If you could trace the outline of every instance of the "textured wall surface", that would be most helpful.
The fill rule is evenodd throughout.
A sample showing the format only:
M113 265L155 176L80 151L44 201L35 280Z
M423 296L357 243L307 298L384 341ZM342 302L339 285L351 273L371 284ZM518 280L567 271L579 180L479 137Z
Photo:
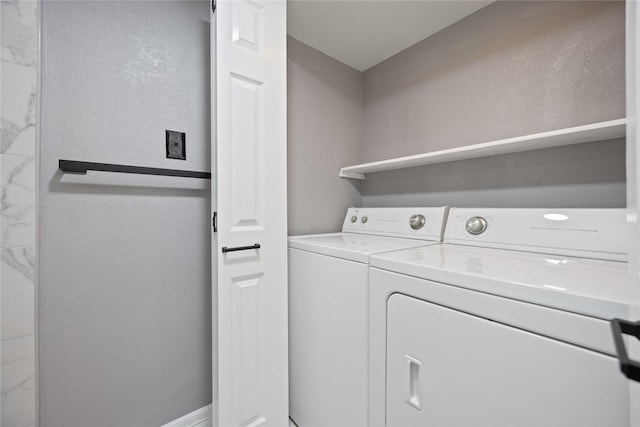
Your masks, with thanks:
M38 18L38 1L1 1L0 41L1 45L0 62L0 173L1 177L0 252L0 325L0 354L1 358L0 377L1 398L0 403L0 424L4 427L19 427L36 425L35 340L34 320L36 264L36 143L39 23Z
M289 235L309 234L335 231L340 229L347 207L360 205L361 199L355 183L338 177L339 167L360 162L360 152L362 101L362 74L355 70L294 39L288 37L288 201Z
M483 9L364 72L363 161L371 161L476 143L625 117L624 81L624 2L497 2Z
M366 71L364 75L364 102L362 151L363 161L372 161L444 149L625 117L624 35L625 27L624 2L512 2L498 1ZM370 175L363 186L364 206L387 205L429 205L543 207L625 207L624 144L619 141L555 149Z
M43 100L40 187L41 222L40 227L40 413L42 426L158 426L211 403L211 311L210 182L196 179L91 172L84 176L59 173L57 159L66 159L204 171L210 170L210 73L209 10L207 2L175 1L111 2L59 1L43 3ZM186 132L187 161L165 159L165 129Z

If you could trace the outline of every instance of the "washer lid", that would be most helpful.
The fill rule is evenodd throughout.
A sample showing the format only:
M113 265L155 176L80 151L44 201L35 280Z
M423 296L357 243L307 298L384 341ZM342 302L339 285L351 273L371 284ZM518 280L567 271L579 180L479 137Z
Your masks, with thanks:
M418 240L387 237L353 233L333 233L329 234L324 234L289 237L288 242L289 247L325 255L337 257L368 264L370 255L374 254L400 250L421 246L425 246L428 242Z
M609 320L614 317L629 318L629 306L636 304L637 298L630 283L625 262L597 260L484 248L477 248L445 244L436 246L423 247L372 256L370 262L373 267L509 298Z

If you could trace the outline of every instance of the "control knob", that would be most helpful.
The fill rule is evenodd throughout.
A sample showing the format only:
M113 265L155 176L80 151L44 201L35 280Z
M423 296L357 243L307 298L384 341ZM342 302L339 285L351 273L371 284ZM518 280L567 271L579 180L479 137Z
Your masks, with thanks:
M426 220L423 214L416 214L411 216L409 221L410 227L414 230L418 230L422 228L425 224Z
M476 216L469 219L466 223L466 229L470 234L474 235L478 235L484 232L487 228L487 222L484 218L479 216Z
M357 220L357 216L352 216L351 219L351 223L355 223Z
M367 222L368 221L368 217L364 216L361 219L361 221L363 224Z

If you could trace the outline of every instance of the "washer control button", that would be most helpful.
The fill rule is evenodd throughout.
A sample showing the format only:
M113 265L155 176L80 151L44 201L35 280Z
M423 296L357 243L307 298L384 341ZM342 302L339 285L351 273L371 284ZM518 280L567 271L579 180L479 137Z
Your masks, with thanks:
M352 216L351 219L351 223L355 223L357 220L357 216Z
M368 217L367 216L363 216L361 219L361 221L363 224L367 222L368 221Z
M426 220L423 214L416 214L411 216L409 221L410 225L410 227L414 230L418 230L422 228L425 224Z
M466 229L470 234L474 235L478 235L484 232L487 228L487 221L481 217L477 216L469 219L466 223Z

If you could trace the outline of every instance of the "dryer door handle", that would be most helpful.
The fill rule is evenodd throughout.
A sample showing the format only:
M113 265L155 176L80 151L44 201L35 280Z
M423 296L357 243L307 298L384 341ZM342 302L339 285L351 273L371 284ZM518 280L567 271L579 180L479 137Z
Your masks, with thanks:
M630 359L627 352L623 338L623 334L631 335L640 340L640 322L632 322L618 318L610 320L617 355L621 370L628 379L640 382L640 362L636 361Z
M408 355L404 355L408 363L407 367L408 369L408 394L406 400L407 403L418 410L422 409L421 402L422 404L422 373L421 373L423 365L421 361Z

